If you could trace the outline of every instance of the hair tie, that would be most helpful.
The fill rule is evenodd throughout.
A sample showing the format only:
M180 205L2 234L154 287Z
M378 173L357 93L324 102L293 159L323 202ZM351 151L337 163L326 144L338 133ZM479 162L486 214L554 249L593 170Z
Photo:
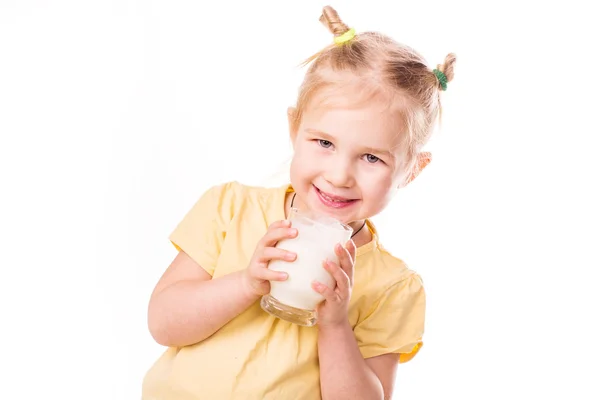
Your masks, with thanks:
M351 27L348 31L343 34L339 36L334 37L334 43L338 45L344 44L345 43L351 40L355 37L355 29Z
M437 69L434 69L433 72L435 75L441 86L443 91L446 91L447 87L448 80L446 75L441 71Z

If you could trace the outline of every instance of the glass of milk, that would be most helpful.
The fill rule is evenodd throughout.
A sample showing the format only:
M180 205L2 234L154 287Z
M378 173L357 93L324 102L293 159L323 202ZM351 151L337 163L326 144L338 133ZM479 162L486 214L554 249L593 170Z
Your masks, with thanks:
M272 260L267 268L277 271L282 271L288 273L288 279L284 281L271 281L271 291L261 299L261 307L267 312L281 319L303 326L314 326L317 320L316 309L317 305L323 301L324 297L313 289L311 285L315 280L333 288L336 280L323 268L323 263L326 259L336 263L338 262L334 249L337 242L343 245L351 238L352 228L331 217L318 215L309 211L299 211L293 208L291 218L292 226L298 230L298 234L295 238L279 241L276 247L291 251L297 254L296 260L292 262L280 260Z

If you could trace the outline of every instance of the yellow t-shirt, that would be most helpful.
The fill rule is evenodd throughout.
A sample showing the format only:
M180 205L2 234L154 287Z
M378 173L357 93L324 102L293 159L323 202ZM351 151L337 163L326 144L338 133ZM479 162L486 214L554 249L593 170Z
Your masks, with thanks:
M278 319L264 312L258 301L210 337L199 343L181 348L168 348L147 373L143 385L143 400L196 400L200 399L221 400L293 400L320 399L319 366L317 348L317 327L302 327ZM375 228L367 222L374 236L371 242L358 248L355 267L355 280L349 310L349 318L361 353L367 358L388 353L399 353L399 362L407 362L420 350L424 329L425 295L420 277L402 262L385 251L379 242ZM173 232L170 239L176 248L184 251L215 278L246 268L258 242L272 222L285 219L284 203L286 193L291 190L289 185L275 188L249 187L236 182L230 182L210 189L200 198Z

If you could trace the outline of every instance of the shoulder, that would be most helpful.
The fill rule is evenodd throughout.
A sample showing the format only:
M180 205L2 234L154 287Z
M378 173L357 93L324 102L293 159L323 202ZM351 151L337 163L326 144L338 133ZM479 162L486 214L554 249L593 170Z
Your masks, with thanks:
M262 188L246 185L236 181L229 181L214 185L205 190L201 197L201 198L206 198L216 203L223 203L240 204L250 198L254 197L262 191L266 191L266 188Z
M201 197L207 197L214 201L223 201L221 200L235 201L243 197L246 189L245 185L242 184L236 181L229 181L225 182L211 186L203 193Z
M241 197L239 198L252 197L257 198L275 194L281 191L285 187L281 186L274 187L258 186L244 184L237 181L230 181L211 186L206 192L217 192L234 196Z
M367 282L368 289L378 293L382 293L392 289L409 285L413 290L423 286L423 282L421 277L414 269L410 268L404 260L394 255L387 250L378 242L372 250L361 255L357 262L361 262L357 266L357 272L361 271L361 277L363 282Z
M392 274L395 279L392 279L392 284L397 284L403 281L407 280L411 280L418 284L422 285L422 279L420 275L416 270L411 268L404 260L394 255L381 246L380 245L379 250L384 261L383 264L385 264Z
M237 181L229 181L223 183L211 186L202 194L199 202L216 211L224 217L226 216L230 218L239 213L245 211L257 211L259 208L263 210L271 207L281 201L285 196L286 186L275 187L270 187L256 186L244 184Z
M212 187L208 190L219 193L222 196L232 202L242 204L240 203L257 201L264 202L276 197L285 192L286 187L278 186L280 187L270 187L249 185L241 183L238 181L230 181Z
M391 310L393 309L400 310L410 306L416 302L420 303L425 301L425 288L420 275L414 269L410 268L404 260L392 254L377 244L373 249L360 255L357 259L355 267L355 275L353 292L354 300L354 306L357 312L356 318L357 322L371 313L374 308Z

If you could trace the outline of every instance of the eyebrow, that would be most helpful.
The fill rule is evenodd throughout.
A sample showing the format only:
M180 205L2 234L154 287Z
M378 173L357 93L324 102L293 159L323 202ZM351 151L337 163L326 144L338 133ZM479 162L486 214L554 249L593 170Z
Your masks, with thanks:
M367 146L368 147L364 147L365 151L374 155L385 155L395 159L396 157L394 153L391 150L379 149ZM324 132L312 128L308 128L304 130L309 133L317 135L328 141L334 142L336 139L332 136Z
M326 139L329 141L335 141L336 139L332 136L326 133L315 129L309 128L308 129L307 127L306 132L317 135Z

